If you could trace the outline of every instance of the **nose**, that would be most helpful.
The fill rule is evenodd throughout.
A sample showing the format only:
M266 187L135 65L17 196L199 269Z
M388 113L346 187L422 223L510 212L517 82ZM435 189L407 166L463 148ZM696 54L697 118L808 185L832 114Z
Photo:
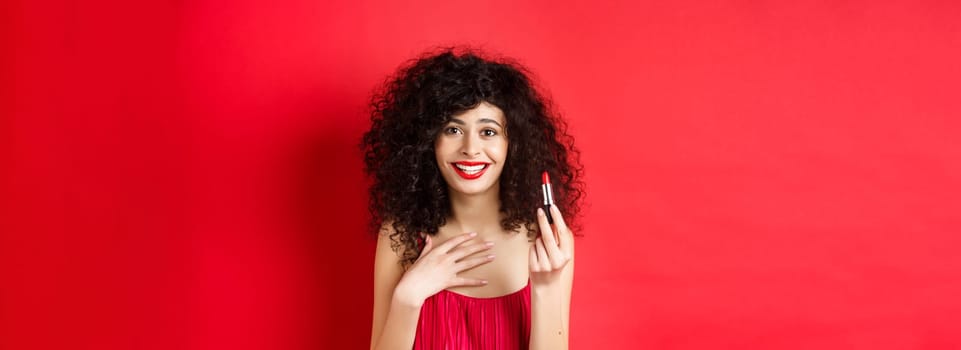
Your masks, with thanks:
M476 135L469 135L463 138L463 142L461 146L461 153L466 156L471 157L476 156L480 154L480 141Z

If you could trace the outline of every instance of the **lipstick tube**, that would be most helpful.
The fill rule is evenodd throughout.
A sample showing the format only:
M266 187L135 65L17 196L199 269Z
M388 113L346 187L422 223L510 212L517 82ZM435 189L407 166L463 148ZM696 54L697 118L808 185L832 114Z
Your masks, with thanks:
M551 185L550 178L547 171L542 172L542 189L544 201L544 208L545 214L549 223L553 225L553 221L550 210L551 206L554 205L554 201L553 196Z

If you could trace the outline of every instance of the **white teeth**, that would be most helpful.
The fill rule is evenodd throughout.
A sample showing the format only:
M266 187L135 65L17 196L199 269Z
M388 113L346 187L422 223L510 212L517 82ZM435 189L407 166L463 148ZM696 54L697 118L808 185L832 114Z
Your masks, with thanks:
M455 163L454 164L455 166L466 173L472 175L477 173L486 168L487 164L476 165L472 166L467 166Z

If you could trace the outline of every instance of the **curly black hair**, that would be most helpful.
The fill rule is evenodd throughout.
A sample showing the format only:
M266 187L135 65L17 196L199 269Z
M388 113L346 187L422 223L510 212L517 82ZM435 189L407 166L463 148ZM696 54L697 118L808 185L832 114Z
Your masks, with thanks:
M524 225L530 239L538 233L534 209L543 202L540 183L542 171L547 171L551 175L555 201L570 227L576 228L584 191L581 176L583 172L572 137L567 132L567 125L554 110L552 101L537 89L528 70L513 60L488 58L476 50L465 48L444 48L423 54L401 66L373 95L370 107L371 128L363 136L361 147L364 154L365 171L372 181L369 191L370 230L375 233L381 233L383 223L391 223L393 231L390 235L393 249L401 254L401 262L406 268L419 257L422 242L419 232L435 235L451 214L447 185L441 174L435 158L434 141L451 117L486 102L498 107L504 112L509 145L504 169L500 179L501 227L506 230L517 231Z

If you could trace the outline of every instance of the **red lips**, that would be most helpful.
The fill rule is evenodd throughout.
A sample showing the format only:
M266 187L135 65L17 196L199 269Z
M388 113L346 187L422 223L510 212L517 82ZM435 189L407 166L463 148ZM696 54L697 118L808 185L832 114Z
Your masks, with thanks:
M454 170L458 175L467 180L471 180L476 179L480 177L489 169L490 163L482 162L468 162L464 161L460 162L451 163ZM474 166L483 165L484 167L479 171L473 174L469 174L458 167L457 165L466 166Z

